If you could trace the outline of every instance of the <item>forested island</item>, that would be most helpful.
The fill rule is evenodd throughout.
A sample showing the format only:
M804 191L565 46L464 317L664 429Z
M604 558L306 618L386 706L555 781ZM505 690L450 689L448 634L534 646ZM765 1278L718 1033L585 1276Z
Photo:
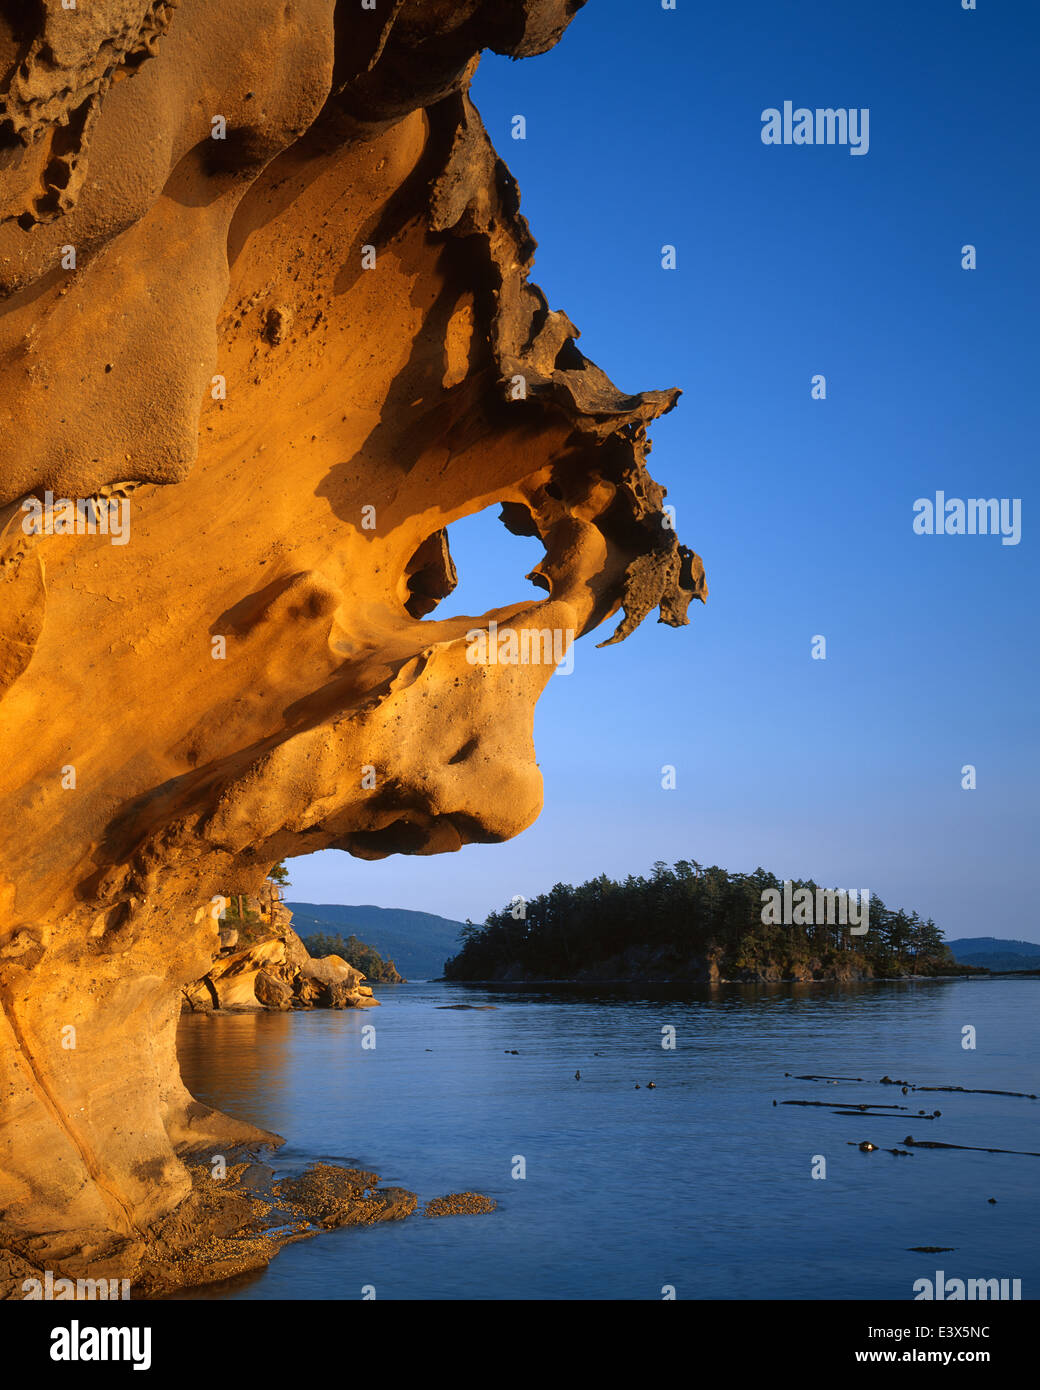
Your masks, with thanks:
M560 884L531 901L517 899L479 925L468 922L460 934L463 949L444 964L445 979L456 981L680 981L685 982L846 980L979 973L955 963L934 920L888 906L870 894L864 923L854 932L841 907L842 893L824 890L812 880L781 880L760 867L748 875L681 859L672 867L658 860L650 877L632 876L618 882L603 874L576 887ZM793 922L771 920L764 903L793 901L813 906L793 914Z

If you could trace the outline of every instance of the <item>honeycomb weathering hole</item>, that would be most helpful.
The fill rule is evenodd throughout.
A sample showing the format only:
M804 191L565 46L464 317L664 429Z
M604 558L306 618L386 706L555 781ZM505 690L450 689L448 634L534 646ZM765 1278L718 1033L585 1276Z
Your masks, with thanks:
M410 562L408 586L411 596L406 606L413 617L425 617L433 613L436 620L481 613L531 598L528 583L547 591L548 585L542 578L525 579L545 557L545 549L527 509L513 502L495 503L467 517L459 519L424 542ZM526 516L529 520L530 534L520 532ZM451 596L450 609L443 601Z

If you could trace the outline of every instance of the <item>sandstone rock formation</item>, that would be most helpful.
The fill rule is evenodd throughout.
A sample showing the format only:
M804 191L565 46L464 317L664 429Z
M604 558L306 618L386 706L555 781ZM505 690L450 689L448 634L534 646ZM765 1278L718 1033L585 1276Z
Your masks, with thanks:
M260 918L259 936L240 947L238 929L220 928L220 950L207 973L184 988L181 1012L210 1012L214 1010L287 1010L291 1009L376 1007L378 1003L362 972L336 954L313 959L291 925L292 913L278 902Z
M575 327L528 280L535 244L467 90L481 50L529 57L555 44L583 0L383 0L372 10L327 0L99 0L77 6L0 2L0 644L0 1245L50 1269L142 1268L157 1230L187 1227L197 1199L182 1154L265 1135L192 1100L177 1072L175 1033L182 990L207 972L220 941L214 894L256 891L273 862L331 845L361 858L436 853L517 835L541 809L531 715L552 663L477 665L467 658L467 632L495 622L529 635L556 629L582 634L624 610L611 642L627 636L654 607L673 626L705 591L701 564L669 528L646 464L648 423L675 405L676 390L623 394L577 348ZM546 554L531 576L546 596L452 620L434 612L456 581L444 528L493 504L511 531L540 537Z

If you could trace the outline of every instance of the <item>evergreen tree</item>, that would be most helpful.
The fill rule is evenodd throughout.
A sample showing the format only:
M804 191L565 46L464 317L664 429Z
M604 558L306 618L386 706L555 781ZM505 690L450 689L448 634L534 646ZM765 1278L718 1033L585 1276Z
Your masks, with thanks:
M481 926L468 921L460 932L460 952L444 965L448 979L496 979L508 973L545 979L568 978L588 969L627 971L626 952L655 960L662 974L700 969L713 959L724 977L776 966L782 974L811 971L823 976L857 970L883 978L911 973L949 973L958 971L933 920L922 922L918 914L888 909L879 897L870 897L868 933L852 936L848 922L816 920L818 883L793 881L792 894L807 888L813 908L806 926L763 921L763 898L770 891L783 895L783 881L759 866L752 874L741 874L683 859L670 868L664 861L655 861L650 878L632 876L618 882L603 874L576 887L557 883L549 892L526 902L524 916L517 917L511 905L490 914Z

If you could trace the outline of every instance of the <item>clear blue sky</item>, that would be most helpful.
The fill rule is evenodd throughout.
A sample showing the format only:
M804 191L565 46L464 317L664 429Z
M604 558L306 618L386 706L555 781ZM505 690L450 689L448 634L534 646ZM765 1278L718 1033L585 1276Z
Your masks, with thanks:
M987 0L965 13L957 0L917 0L911 5L681 1L672 13L651 0L590 0L554 52L518 63L485 55L473 95L497 147L517 177L539 250L533 277L582 330L581 346L624 390L682 386L679 408L655 426L651 472L668 487L681 539L703 555L712 596L681 631L647 622L627 642L601 652L581 641L573 674L551 680L535 719L546 806L538 823L515 841L438 857L364 863L333 851L293 862L290 898L405 906L476 921L511 898L601 873L646 873L654 860L686 858L858 888L935 918L948 934L1040 938L1031 871L1037 862L1036 501L1039 244L1035 102L1040 6ZM541 549L504 531L491 511L450 528L462 584L442 610L474 613L533 593L522 577ZM809 107L870 108L870 151L859 158L840 146L764 146L760 113L787 100ZM914 535L912 502L940 490L950 497L1022 498L1022 538ZM827 401L810 399L813 374L826 374ZM661 270L663 244L677 246L678 269ZM963 244L977 245L978 269L961 269ZM977 790L961 789L961 766L977 766ZM661 789L661 765L676 765L677 789ZM810 659L813 635L827 637L827 660ZM527 140L511 139L513 115L526 116Z

